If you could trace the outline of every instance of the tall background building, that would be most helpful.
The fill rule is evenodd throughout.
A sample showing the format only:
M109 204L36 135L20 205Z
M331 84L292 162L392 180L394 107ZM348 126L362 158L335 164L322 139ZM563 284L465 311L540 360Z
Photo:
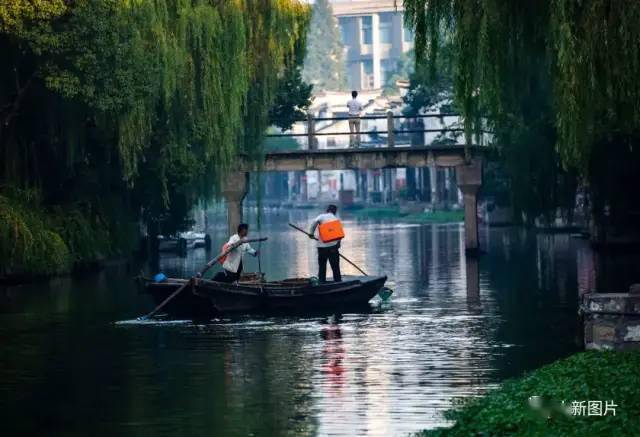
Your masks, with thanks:
M413 48L413 35L411 31L404 27L402 1L398 1L396 7L393 0L332 0L333 13L338 22L345 53L346 69L349 88L360 90L370 90L381 89L394 71L403 54L407 52Z

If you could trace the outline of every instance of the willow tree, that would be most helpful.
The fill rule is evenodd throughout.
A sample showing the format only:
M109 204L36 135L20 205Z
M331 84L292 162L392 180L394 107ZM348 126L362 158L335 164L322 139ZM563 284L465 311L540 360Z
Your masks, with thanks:
M640 89L638 78L640 74L640 3L632 0L604 1L553 0L550 22L552 33L550 48L555 54L554 82L556 95L556 124L559 134L558 148L565 164L576 166L589 181L595 219L599 226L594 230L602 231L609 227L621 232L638 231L640 220L640 196L637 191L640 180ZM596 237L605 239L604 234Z
M0 183L39 192L40 206L50 215L61 205L63 212L75 207L95 232L107 232L106 242L115 240L112 227L103 223L121 223L137 219L141 210L148 223L171 216L174 230L195 201L214 196L225 172L231 169L238 153L256 154L261 148L261 141L278 85L289 65L303 57L306 28L310 16L308 7L295 0L169 0L112 1L9 0L0 4L0 49L4 57L0 70L0 150L3 166Z
M613 136L617 137L616 146L608 151L613 154L622 152L637 140L639 94L637 81L640 65L637 61L640 41L640 8L634 0L555 0L551 2L514 2L503 0L404 0L406 16L416 33L416 56L419 64L434 64L443 34L453 36L455 51L455 90L458 103L463 112L469 141L473 131L480 126L479 115L487 116L497 134L496 141L506 160L515 200L526 197L534 200L533 211L541 211L562 203L571 207L571 171L576 171L587 180L595 182L593 171L603 162L592 153Z

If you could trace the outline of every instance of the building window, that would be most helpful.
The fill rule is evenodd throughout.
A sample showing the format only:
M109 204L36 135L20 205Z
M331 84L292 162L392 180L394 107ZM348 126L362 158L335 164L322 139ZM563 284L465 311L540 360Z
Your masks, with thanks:
M370 89L374 88L374 83L373 64L372 60L366 60L362 62L363 82L362 87L365 89Z
M373 73L373 64L372 60L366 60L362 62L363 68L363 73L366 75L372 75Z
M392 17L393 19L392 13L388 12L389 13L381 13L379 16L379 26L380 42L383 44L392 44Z
M339 24L342 44L345 46L350 46L352 41L351 26L351 19L347 18L339 18Z
M381 82L382 86L388 85L387 83L393 74L397 61L390 59L382 59L381 62Z
M361 19L361 32L362 44L367 45L372 44L372 16L363 16Z

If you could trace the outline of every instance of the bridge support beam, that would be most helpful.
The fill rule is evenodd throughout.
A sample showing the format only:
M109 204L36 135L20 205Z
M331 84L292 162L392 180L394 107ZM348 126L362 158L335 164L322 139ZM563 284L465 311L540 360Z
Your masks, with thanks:
M231 172L226 178L223 188L222 193L226 203L227 209L228 231L229 235L236 233L237 227L242 221L242 202L248 191L248 185L249 173L243 172Z
M430 181L431 196L430 198L432 211L436 211L439 207L440 201L438 187L437 168L435 163L428 167L429 177L430 175Z
M478 191L482 183L482 161L479 159L474 159L468 164L456 167L457 184L463 195L464 207L465 243L465 250L467 254L476 254L479 250L477 212L477 197Z

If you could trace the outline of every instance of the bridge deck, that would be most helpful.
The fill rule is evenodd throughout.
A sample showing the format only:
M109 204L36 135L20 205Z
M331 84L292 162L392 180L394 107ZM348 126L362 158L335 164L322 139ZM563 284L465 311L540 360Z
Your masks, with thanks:
M336 170L351 169L367 169L405 167L425 167L433 165L445 167L453 167L465 164L465 145L435 145L434 146L410 147L381 147L337 149L295 150L276 151L267 153L262 167L262 171ZM472 145L467 148L470 158L478 157L486 153L487 147ZM245 171L255 171L258 167L257 163L253 163L245 158L240 166Z

